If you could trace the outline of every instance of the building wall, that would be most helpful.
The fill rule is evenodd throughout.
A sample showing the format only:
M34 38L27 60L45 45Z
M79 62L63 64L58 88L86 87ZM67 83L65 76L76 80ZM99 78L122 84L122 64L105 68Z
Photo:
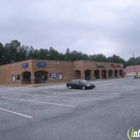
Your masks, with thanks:
M25 84L25 83L29 84L34 84L35 82L35 76L37 72L42 73L44 72L48 74L48 77L45 83L58 82L63 82L68 81L75 78L76 70L78 70L78 77L85 79L85 72L87 69L90 73L91 79L89 80L93 80L95 70L99 70L100 74L101 75L102 70L107 70L105 71L112 70L113 72L116 70L122 70L123 72L123 64L117 63L96 62L92 61L83 61L81 60L72 62L68 61L49 60L43 60L32 59L24 61L8 64L1 66L0 67L0 84ZM31 76L30 77L31 80L27 82L27 81L24 80L24 73L26 72L30 73ZM62 79L59 79L58 77L54 80L49 76L54 73L58 75L57 76L60 74L62 74ZM43 67L38 67L37 64L39 62L45 62L47 66ZM28 67L24 68L22 66L23 63L28 63ZM20 80L17 80L13 81L13 80L15 77L20 76ZM104 65L103 67L97 66L97 64L100 65ZM115 67L111 66L114 65ZM116 66L118 65L119 67ZM99 77L102 78L101 76Z
M26 60L28 61L23 61L15 63L8 64L6 65L0 66L0 84L22 84L23 82L23 78L22 73L25 72L30 72L31 74L31 81L34 76L35 72L40 71L44 71L48 72L48 79L49 80L45 81L49 83L54 82L54 81L50 79L50 73L57 73L55 74L61 73L63 74L63 78L60 80L55 80L55 82L62 82L67 81L74 78L74 73L73 68L74 70L74 64L73 62L65 61L61 61L43 60ZM20 75L20 81L17 81L13 82L12 79L12 75L17 76L15 75ZM39 67L37 66L37 62L46 62L46 67ZM28 63L28 67L24 68L22 66L23 63Z
M134 77L134 72L125 72L125 76L132 77ZM135 76L140 76L140 70L139 72L135 72Z
M81 78L84 78L85 76L85 72L86 70L90 70L91 80L95 79L94 78L94 71L97 70L98 70L100 74L100 80L101 78L103 69L104 70L106 70L106 75L108 79L108 71L111 70L112 70L113 74L115 70L118 71L118 78L119 76L119 71L122 70L123 72L123 64L117 63L100 62L89 61L86 61L78 60L80 61L75 61L74 64L74 71L79 70L81 73Z
M99 62L89 61L77 60L79 61L74 61L74 70L81 69L81 68L84 69L104 69L104 68L109 70L110 69L123 69L123 64L119 63L115 63L105 62ZM104 67L97 67L97 64L104 64ZM114 67L110 65L112 65L116 66ZM121 67L117 67L117 65L119 66Z
M33 60L33 64L32 62L33 68L33 72L39 71L43 70L41 71L47 71L48 73L49 78L50 78L50 73L55 73L57 74L62 73L63 75L63 79L61 80L55 80L56 82L59 81L63 82L64 81L68 81L69 79L73 79L74 77L74 70L73 72L74 67L74 63L69 61L57 61L53 60L55 61L49 60ZM47 66L45 67L39 67L37 66L37 62L46 62ZM50 83L51 82L55 82L53 81L49 79L48 79Z
M0 67L0 84L21 84L21 83L20 81L14 82L12 82L12 75L20 75L22 72L27 71L31 71L32 69L32 64L31 60L26 60L28 61L23 61L14 63L8 64L1 66ZM28 67L25 69L23 69L21 65L23 65L21 64L26 62L28 62Z

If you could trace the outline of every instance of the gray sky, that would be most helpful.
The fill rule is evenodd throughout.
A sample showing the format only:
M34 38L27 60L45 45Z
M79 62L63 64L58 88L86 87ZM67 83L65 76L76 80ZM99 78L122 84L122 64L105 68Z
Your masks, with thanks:
M59 52L65 53L66 49L69 48L71 52L74 50L83 52L89 55L101 53L108 57L114 54L118 55L126 60L128 60L134 53L136 57L139 56L140 50L140 0L0 0L0 42L4 44L16 39L20 42L25 45L32 46L36 49L53 47L55 49Z

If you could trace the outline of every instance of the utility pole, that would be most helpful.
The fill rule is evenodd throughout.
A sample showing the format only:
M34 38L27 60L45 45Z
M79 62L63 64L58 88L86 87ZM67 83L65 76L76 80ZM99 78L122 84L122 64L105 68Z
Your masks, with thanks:
M133 55L133 60L134 62L133 61L134 65L134 79L135 77L135 54L131 54Z

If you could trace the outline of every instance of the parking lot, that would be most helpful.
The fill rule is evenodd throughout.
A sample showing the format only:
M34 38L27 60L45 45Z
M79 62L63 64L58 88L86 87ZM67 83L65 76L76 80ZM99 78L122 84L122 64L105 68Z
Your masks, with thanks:
M1 86L0 89L0 140L96 140L118 140L122 139L124 140L128 140L127 135L127 131L130 127L134 127L136 129L140 129L140 116L139 118L140 110L139 108L140 104L139 100L140 98L140 79L135 79L131 78L123 78L106 80L96 81L89 81L95 84L96 88L91 90L73 89L69 89L63 84L52 84L41 86L31 87L33 86L13 87Z

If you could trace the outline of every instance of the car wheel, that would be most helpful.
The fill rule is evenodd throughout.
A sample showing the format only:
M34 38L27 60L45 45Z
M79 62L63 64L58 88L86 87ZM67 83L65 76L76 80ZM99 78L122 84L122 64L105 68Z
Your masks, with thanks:
M71 89L72 88L69 84L69 89Z
M85 86L83 86L82 89L85 90Z

